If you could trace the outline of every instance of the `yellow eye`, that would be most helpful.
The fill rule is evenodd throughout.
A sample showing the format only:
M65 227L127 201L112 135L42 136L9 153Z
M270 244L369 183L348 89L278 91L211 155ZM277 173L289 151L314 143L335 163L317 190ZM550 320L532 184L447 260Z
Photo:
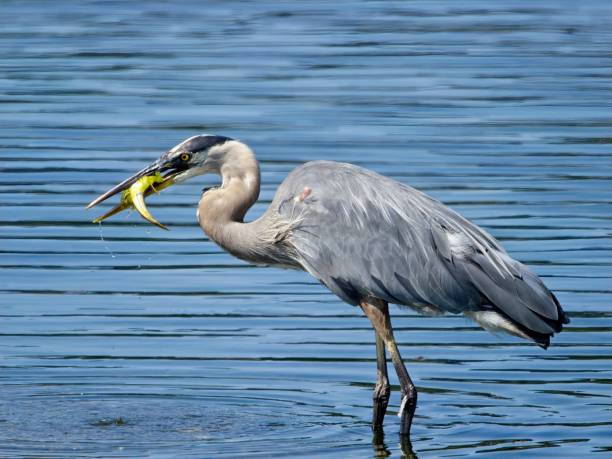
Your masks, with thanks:
M191 157L190 154L186 153L182 153L184 154L181 154L180 159L185 162L189 161L190 157Z

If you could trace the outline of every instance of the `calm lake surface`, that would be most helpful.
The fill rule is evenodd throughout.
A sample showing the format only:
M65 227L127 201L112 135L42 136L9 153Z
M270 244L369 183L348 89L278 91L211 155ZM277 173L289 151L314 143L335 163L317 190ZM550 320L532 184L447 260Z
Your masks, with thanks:
M394 385L384 442L371 442L371 394L376 375L373 331L357 309L342 303L305 273L250 266L224 253L201 233L194 215L201 188L216 183L215 177L201 178L149 199L150 210L172 229L167 233L125 213L97 227L89 222L114 203L85 212L84 204L188 136L208 131L242 139L254 147L262 166L262 198L249 214L252 219L264 210L281 180L296 166L311 159L350 161L411 184L452 206L499 238L511 254L539 272L573 319L547 352L516 338L490 335L462 317L425 318L393 307L398 342L421 395L412 435L417 457L608 457L612 449L612 2L602 1L229 2L2 1L0 8L0 456L9 458L132 457L402 457L398 439L398 387Z

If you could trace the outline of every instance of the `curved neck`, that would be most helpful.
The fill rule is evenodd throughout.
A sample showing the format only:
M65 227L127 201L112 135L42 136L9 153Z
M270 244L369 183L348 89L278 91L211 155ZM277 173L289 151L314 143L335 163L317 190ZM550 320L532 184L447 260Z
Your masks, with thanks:
M245 150L239 161L229 162L221 166L220 173L222 180L221 187L209 191L202 196L198 209L204 217L201 221L201 225L204 230L217 223L226 224L230 222L242 223L247 212L258 199L260 190L260 174L258 162L250 150Z
M244 217L246 213L258 199L260 188L260 175L258 163L253 153L244 145L240 144L240 149L236 150L232 156L226 159L219 169L219 173L222 177L222 187L207 191L203 194L198 205L198 220L201 227L208 236L219 245L237 257L251 261L256 261L257 255L261 248L261 231L257 231L260 226L257 220L251 223L244 223Z

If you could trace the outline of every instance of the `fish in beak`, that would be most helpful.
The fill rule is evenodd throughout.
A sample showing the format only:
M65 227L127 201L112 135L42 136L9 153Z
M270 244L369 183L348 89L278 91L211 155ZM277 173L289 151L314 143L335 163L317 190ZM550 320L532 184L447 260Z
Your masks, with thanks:
M159 164L162 162L157 160L155 163L143 169L127 179L123 181L92 201L86 208L89 209L109 198L121 192L122 196L119 204L103 215L93 220L93 223L98 223L124 210L134 207L143 218L149 222L163 229L168 229L167 227L156 220L148 210L145 203L145 198L153 193L158 193L164 189L176 183L174 177L183 171L170 165ZM164 176L161 175L160 171L167 171L171 171Z
M145 176L139 179L126 190L123 191L120 203L114 208L105 214L93 220L93 223L98 223L113 215L131 207L135 208L143 218L154 225L166 230L169 230L166 226L157 221L147 209L144 198L154 192L158 193L163 189L169 186L173 183L172 179L164 179L159 173L149 176Z
M215 147L219 147L232 140L228 137L207 134L192 136L161 155L159 159L150 165L123 181L92 201L86 208L88 209L119 193L123 193L121 200L117 206L105 214L92 221L96 223L129 208L134 207L145 220L163 229L168 229L156 220L147 209L145 203L145 198L154 192L158 192L176 183L180 183L194 176L212 172L218 172L218 165L215 167L215 160L208 162L210 150Z

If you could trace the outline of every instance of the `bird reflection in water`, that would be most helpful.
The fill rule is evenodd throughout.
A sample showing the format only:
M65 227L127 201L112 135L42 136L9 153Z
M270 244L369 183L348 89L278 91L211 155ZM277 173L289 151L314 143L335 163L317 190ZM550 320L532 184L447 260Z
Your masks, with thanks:
M380 459L388 457L393 454L385 442L385 435L382 427L373 430L372 446L374 454L374 458ZM406 435L399 435L399 445L401 453L401 457L404 459L418 459L418 455L414 452L410 436Z

